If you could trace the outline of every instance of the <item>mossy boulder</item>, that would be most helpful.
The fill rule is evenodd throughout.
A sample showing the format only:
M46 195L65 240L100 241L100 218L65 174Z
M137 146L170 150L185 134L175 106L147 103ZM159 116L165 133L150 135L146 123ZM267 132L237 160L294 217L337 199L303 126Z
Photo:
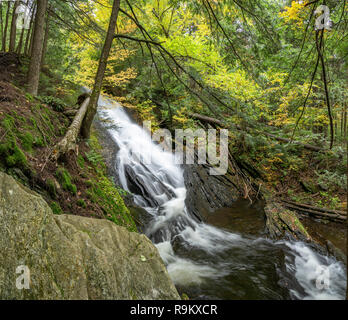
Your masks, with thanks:
M131 232L105 219L95 219L69 215L53 215L52 210L42 197L22 185L6 174L0 172L0 299L132 299L180 299L176 289L171 281L157 249L146 236ZM27 266L30 271L29 289L17 289L16 280L20 275L15 273L18 266Z

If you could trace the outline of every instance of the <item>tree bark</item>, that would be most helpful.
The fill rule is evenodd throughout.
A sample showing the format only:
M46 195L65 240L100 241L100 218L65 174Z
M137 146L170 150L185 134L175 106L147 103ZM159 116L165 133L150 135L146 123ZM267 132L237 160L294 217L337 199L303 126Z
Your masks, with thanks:
M19 5L19 1L15 1L12 14L12 19L11 23L10 36L9 50L10 52L14 52L15 50L16 41L17 25L17 19L18 15L16 12L17 9Z
M4 35L4 31L3 16L3 5L0 1L0 16L1 32L1 39L3 39Z
M46 23L45 33L44 40L43 48L42 53L41 66L41 70L45 62L45 58L47 50L48 41L49 35L49 30L50 16L49 12L47 12Z
M98 100L100 95L103 80L112 43L114 37L120 4L120 0L114 0L108 29L104 45L100 59L97 73L95 79L94 87L92 92L88 109L87 113L82 126L82 134L84 138L88 139L90 135L90 130L93 119L96 113L97 109Z
M51 158L56 161L58 160L60 156L74 149L76 140L80 132L83 120L84 120L90 102L90 98L88 96L82 104L75 117L67 132L62 140L53 148L53 152Z
M36 21L35 23L35 18L33 18L33 22L32 31L30 36L30 40L29 47L27 55L29 57L31 57L32 53L33 44L34 40L34 35L35 25Z
M37 10L36 14L32 49L27 81L28 85L27 91L32 95L36 96L38 92L39 81L40 75L40 70L44 38L44 33L45 17L47 6L47 0L37 0Z
M7 37L8 25L10 12L11 6L11 2L8 2L7 9L5 24L4 31L2 39L2 51L6 52L6 45Z
M33 31L33 27L34 15L35 8L33 8L33 11L31 16L30 25L29 29L27 31L25 44L24 49L24 54L27 56L29 56L29 51L30 45L29 47L31 36Z

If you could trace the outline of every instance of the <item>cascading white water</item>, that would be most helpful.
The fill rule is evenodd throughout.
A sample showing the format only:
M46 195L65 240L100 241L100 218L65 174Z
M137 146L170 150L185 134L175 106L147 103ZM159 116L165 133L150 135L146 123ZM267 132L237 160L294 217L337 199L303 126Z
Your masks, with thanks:
M253 297L262 298L285 298L277 290L279 279L275 280L280 263L271 260L285 255L286 277L294 277L299 287L289 289L289 297L297 299L343 299L345 292L345 269L342 263L337 262L330 258L321 256L301 242L275 242L265 239L253 239L225 231L194 220L187 211L185 204L186 192L182 169L174 163L174 155L163 150L152 142L149 133L133 122L118 103L108 99L101 98L99 102L99 114L101 118L107 118L114 126L107 129L119 149L115 165L122 188L130 192L133 184L137 184L135 199L136 204L146 209L152 218L145 233L156 245L176 286L199 288L194 290L200 297L213 298ZM319 289L317 284L318 272L324 267L330 272L330 288ZM177 255L174 247L176 240L180 240L185 252ZM144 163L141 159L148 159L152 159L150 164ZM222 296L215 294L219 291L223 292ZM249 289L242 288L245 284ZM216 291L211 287L216 285Z

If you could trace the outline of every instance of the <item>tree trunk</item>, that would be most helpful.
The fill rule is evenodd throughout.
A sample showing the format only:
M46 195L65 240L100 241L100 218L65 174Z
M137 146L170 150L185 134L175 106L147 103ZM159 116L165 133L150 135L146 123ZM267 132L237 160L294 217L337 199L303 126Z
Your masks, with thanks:
M34 8L33 10L30 22L30 26L28 30L27 31L25 45L24 50L24 54L27 56L29 56L29 46L32 32L33 28L34 12Z
M344 127L343 133L344 139L345 141L347 137L347 113L346 106L345 104L344 115L344 119L343 123Z
M10 36L9 50L10 52L14 52L15 50L16 41L17 25L17 19L18 15L16 12L17 9L19 5L19 1L15 1L13 9L11 25Z
M4 31L3 16L3 5L0 1L0 15L1 31L1 39L3 39L4 35Z
M108 29L102 53L100 59L97 73L95 79L94 87L91 96L90 102L88 108L87 114L84 120L82 128L82 134L85 139L89 138L90 134L90 130L92 122L97 110L97 105L101 90L105 71L113 39L114 39L115 30L117 21L120 4L120 0L114 0Z
M44 40L43 48L42 53L41 66L41 70L45 62L45 58L47 49L49 34L49 29L50 15L48 11L46 19L46 24Z
M32 53L33 44L34 40L34 35L35 25L36 21L35 23L35 18L33 18L33 22L32 31L30 36L30 40L29 47L27 55L29 57L31 57Z
M62 140L54 147L53 152L51 158L56 161L58 160L60 156L75 148L75 143L81 128L83 120L84 120L87 110L88 106L90 102L90 98L86 98L84 102L82 104L75 117L66 134Z
M24 34L25 28L22 28L20 38L16 51L19 55L21 54L23 45Z
M27 28L23 27L21 33L20 38L16 51L19 55L22 53L24 39L25 29ZM25 4L27 7L29 4L29 0L27 0ZM30 12L31 12L32 8L33 10L34 3L31 7ZM31 31L30 30L30 26L29 24L29 28L27 32ZM24 55L25 53L25 47L24 49Z
M40 70L43 47L44 37L44 33L45 17L47 6L47 0L37 0L37 10L36 14L32 49L27 81L28 85L27 91L31 94L36 96L38 92L39 81L40 75Z
M2 51L4 51L5 53L6 49L7 34L9 18L11 6L11 2L8 2L7 9L5 24L4 31L2 39Z

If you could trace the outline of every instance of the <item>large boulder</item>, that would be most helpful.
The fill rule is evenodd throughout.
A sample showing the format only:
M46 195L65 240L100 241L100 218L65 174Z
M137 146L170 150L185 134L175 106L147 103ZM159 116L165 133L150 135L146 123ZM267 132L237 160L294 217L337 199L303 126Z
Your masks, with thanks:
M0 299L179 299L179 295L170 278L156 248L146 236L131 232L108 221L69 215L54 216L50 208L43 198L15 181L12 177L0 172ZM25 265L30 269L30 289L17 289L16 280L22 275L16 273L16 267Z

